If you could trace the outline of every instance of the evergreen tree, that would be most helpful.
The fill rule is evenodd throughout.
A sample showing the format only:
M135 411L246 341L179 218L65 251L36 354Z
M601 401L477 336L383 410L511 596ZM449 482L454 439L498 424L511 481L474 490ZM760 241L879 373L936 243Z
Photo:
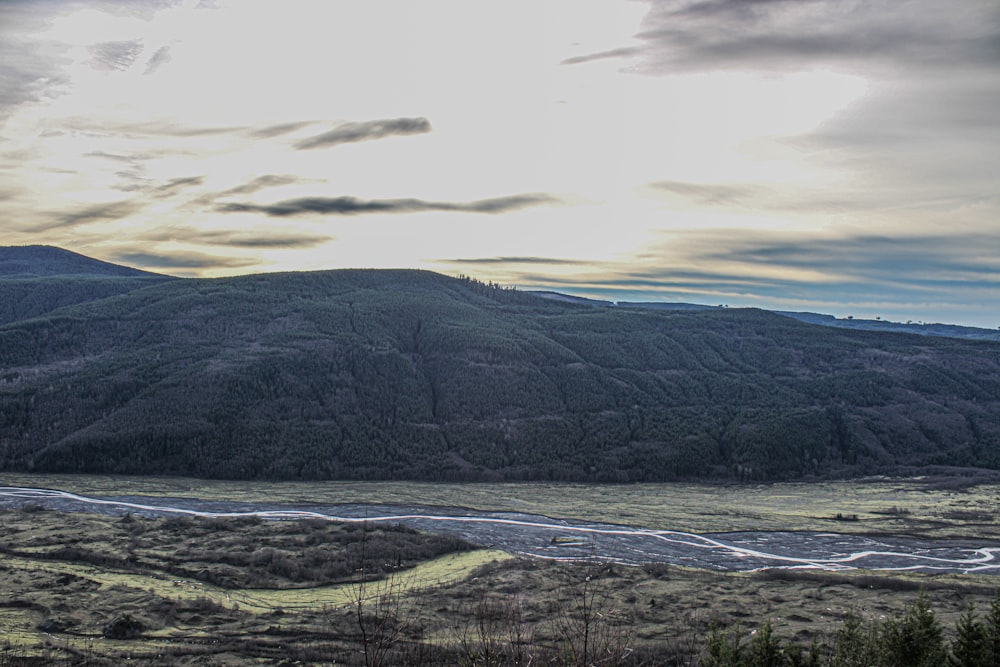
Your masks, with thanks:
M744 649L738 631L724 632L714 625L707 640L706 653L699 663L700 667L742 667L744 663Z
M974 607L971 603L968 609L960 618L956 627L957 635L952 644L952 653L948 660L951 667L988 667L995 664L991 659L986 630L982 623L975 617Z
M894 619L887 619L883 626L880 639L881 666L886 667L940 667L947 664L948 657L943 640L941 627L933 611L925 594L921 593L916 602L908 608L902 620Z
M781 640L773 636L773 629L769 619L753 636L750 643L748 659L745 664L749 667L782 667L785 663L785 658L781 646Z
M835 638L834 652L829 663L829 667L866 667L876 664L876 653L871 630L866 630L861 617L853 612L849 612Z
M996 665L1000 664L1000 588L998 588L985 621L984 630L986 635L987 651L990 662L989 664Z

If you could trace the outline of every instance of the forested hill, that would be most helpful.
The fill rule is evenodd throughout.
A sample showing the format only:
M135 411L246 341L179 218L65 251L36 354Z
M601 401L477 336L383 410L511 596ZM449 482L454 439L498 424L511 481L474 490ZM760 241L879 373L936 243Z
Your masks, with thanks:
M64 306L92 301L127 292L174 278L97 260L66 250L49 246L0 247L0 324L38 316Z
M723 309L680 311L601 307L558 301L427 272L359 270L261 275L211 280L172 280L0 326L0 468L10 470L190 475L235 478L547 479L620 481L704 478L772 479L891 471L900 466L956 465L1000 468L1000 344L825 328L758 310Z

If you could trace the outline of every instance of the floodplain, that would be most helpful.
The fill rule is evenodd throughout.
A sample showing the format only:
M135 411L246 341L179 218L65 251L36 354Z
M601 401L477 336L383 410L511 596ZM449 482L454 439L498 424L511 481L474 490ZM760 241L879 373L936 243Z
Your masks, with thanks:
M566 563L520 557L390 525L344 525L314 520L266 521L250 518L154 518L54 512L28 505L0 511L0 631L3 659L71 664L114 664L129 657L133 664L369 664L357 610L389 593L395 625L392 650L418 665L430 646L455 662L481 630L484 608L507 618L516 611L518 625L533 645L559 655L587 597L601 609L607 640L628 645L636 664L691 664L712 627L742 628L748 634L769 620L777 635L804 646L829 638L852 612L871 622L898 613L923 592L946 628L953 627L970 602L985 610L996 593L997 575L935 575L910 572L779 570L727 573L653 564L632 568L600 562ZM942 478L748 486L679 484L612 486L551 484L277 483L219 482L187 479L4 475L3 484L57 489L94 496L135 496L278 504L403 503L520 512L652 528L702 532L808 530L936 539L1000 540L1000 527L994 518L1000 487ZM115 621L136 620L133 632L115 633Z

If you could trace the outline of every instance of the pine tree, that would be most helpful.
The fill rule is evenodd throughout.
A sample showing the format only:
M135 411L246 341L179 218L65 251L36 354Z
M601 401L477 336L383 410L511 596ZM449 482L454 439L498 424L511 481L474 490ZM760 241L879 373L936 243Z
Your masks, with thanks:
M829 667L867 667L876 663L876 658L873 643L872 631L865 629L861 617L854 612L850 612L845 619L841 628L837 633L834 651L829 663Z
M956 627L957 635L952 644L952 653L948 660L951 667L989 667L994 664L990 658L990 647L987 642L987 634L986 629L976 617L974 611L974 607L971 603L968 609L960 618Z
M782 667L785 661L780 639L774 637L771 623L769 619L753 636L750 643L748 659L745 663L750 667Z
M889 619L884 623L880 638L882 665L886 667L940 667L947 664L948 657L943 640L941 627L933 611L925 594L921 593L914 605L908 608L902 620Z
M998 588L995 596L984 624L984 629L986 636L987 651L991 666L1000 664L1000 588Z
M741 667L744 663L744 650L738 632L723 632L714 625L707 640L706 653L698 664L702 667Z

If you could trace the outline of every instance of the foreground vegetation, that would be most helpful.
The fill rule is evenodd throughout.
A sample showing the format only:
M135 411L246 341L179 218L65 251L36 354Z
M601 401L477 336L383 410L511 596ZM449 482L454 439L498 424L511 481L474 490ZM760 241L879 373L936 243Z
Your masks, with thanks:
M994 577L788 571L724 574L661 566L629 568L599 563L570 564L521 559L397 527L349 526L320 521L267 522L245 519L146 518L57 513L28 507L0 512L0 664L63 664L238 665L242 664L653 665L918 665L890 660L887 645L911 646L913 636L944 652L962 656L966 645L989 637L996 610ZM970 617L970 604L983 612Z

